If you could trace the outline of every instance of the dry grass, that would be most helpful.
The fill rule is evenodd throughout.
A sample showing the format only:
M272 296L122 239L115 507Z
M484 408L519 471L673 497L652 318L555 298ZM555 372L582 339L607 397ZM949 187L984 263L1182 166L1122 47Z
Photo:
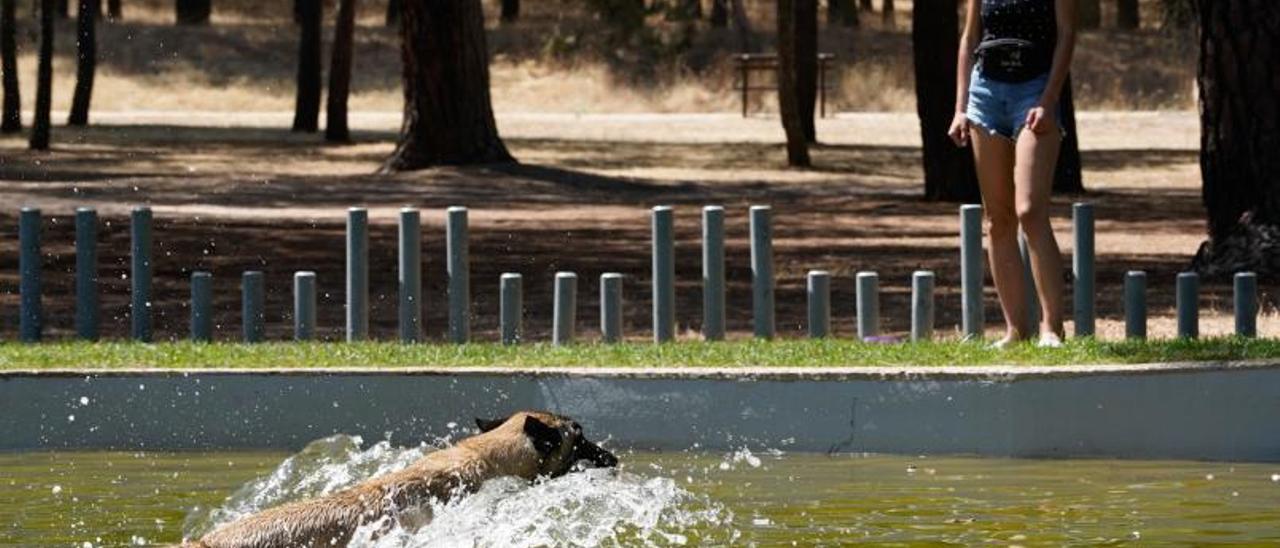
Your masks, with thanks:
M296 35L290 19L289 2L216 1L212 27L182 28L173 26L171 1L139 0L125 3L125 20L100 26L101 65L93 104L96 111L129 111L138 109L244 111L284 110L292 107ZM526 2L525 17L516 26L489 25L495 108L507 112L735 112L739 107L729 55L740 48L735 31L700 28L687 51L677 57L649 60L642 56L628 64L610 61L593 17L577 4ZM1134 34L1102 29L1083 34L1074 75L1080 109L1194 109L1194 59L1187 43L1172 36L1148 29ZM819 36L821 50L836 53L840 67L830 105L838 111L914 111L914 97L909 28L910 4L906 2L892 31L882 26L878 16L868 17L864 29L825 28ZM382 2L363 4L357 35L353 109L397 111L401 106L397 32L382 25ZM74 76L74 21L62 21L57 28L54 99L55 110L67 108ZM29 109L33 98L35 34L26 3L20 2L19 57L25 104ZM752 2L759 48L772 51L771 3ZM753 109L773 112L775 99L768 93L754 100ZM547 46L561 44L554 54ZM656 18L653 25L670 25Z

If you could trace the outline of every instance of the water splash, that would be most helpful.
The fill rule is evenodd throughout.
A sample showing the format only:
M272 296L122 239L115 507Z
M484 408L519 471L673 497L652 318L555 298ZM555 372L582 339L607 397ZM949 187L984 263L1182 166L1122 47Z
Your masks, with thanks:
M336 435L311 442L298 453L286 459L270 474L245 484L226 499L221 507L194 511L184 521L183 531L186 538L197 538L219 526L270 507L289 502L333 493L365 479L404 468L433 449L425 445L411 448L393 448L389 441L381 441L363 450L359 447L364 443L360 436Z
M732 543L741 533L733 527L733 513L707 497L689 492L667 477L644 477L625 470L594 469L532 484L515 478L500 478L487 482L474 494L445 503L433 503L430 509L431 523L415 530L389 519L359 529L350 546L373 548L428 546L588 546L615 545L666 546ZM243 485L218 508L191 513L183 526L185 538L196 538L223 524L281 503L332 493L362 480L406 467L430 451L432 447L396 448L384 440L361 451L361 438L341 435L317 440L283 462L272 473Z

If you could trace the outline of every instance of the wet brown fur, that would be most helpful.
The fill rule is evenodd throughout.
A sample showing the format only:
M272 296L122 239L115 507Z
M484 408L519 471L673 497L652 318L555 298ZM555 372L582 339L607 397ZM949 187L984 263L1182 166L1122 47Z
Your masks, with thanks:
M473 490L486 480L497 477L514 476L526 479L563 474L572 464L574 441L582 432L571 419L546 412L521 412L513 415L496 428L460 441L454 446L430 453L405 469L369 480L328 496L281 505L224 525L201 539L183 545L194 548L270 548L292 546L346 546L357 528L386 516L396 516L403 521L415 520L414 515L430 500L448 501L453 496ZM532 417L561 432L564 440L546 456L541 454L525 431L526 417Z

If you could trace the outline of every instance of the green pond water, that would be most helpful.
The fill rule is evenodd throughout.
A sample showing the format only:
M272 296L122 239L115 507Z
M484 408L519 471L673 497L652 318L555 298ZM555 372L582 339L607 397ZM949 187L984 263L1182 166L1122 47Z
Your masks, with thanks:
M514 539L532 544L673 545L833 545L854 542L1057 545L1242 542L1280 544L1280 465L1096 460L1025 460L844 455L834 456L739 450L725 453L622 453L622 471L594 471L533 486L513 481L480 491L474 500L436 511L437 521L422 531L387 536L376 545L506 545ZM340 439L311 447L282 466L289 453L230 451L169 453L49 452L0 454L0 545L87 546L171 543L217 525L211 511L236 507L242 512L334 489L412 460L427 449L364 448L358 439Z

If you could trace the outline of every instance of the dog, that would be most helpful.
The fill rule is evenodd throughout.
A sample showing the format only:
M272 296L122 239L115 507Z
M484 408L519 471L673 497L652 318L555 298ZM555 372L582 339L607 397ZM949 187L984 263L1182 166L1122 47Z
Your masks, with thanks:
M475 419L480 434L462 440L453 446L430 453L405 469L368 480L341 491L319 498L284 504L241 519L221 527L198 540L182 545L191 548L276 548L304 546L317 547L346 546L359 526L389 517L409 528L423 525L430 520L430 500L447 501L456 495L473 491L487 479L512 475L529 480L562 476L583 460L597 467L615 467L618 462L616 456L587 439L578 423L567 417L546 412L524 411L499 420Z

